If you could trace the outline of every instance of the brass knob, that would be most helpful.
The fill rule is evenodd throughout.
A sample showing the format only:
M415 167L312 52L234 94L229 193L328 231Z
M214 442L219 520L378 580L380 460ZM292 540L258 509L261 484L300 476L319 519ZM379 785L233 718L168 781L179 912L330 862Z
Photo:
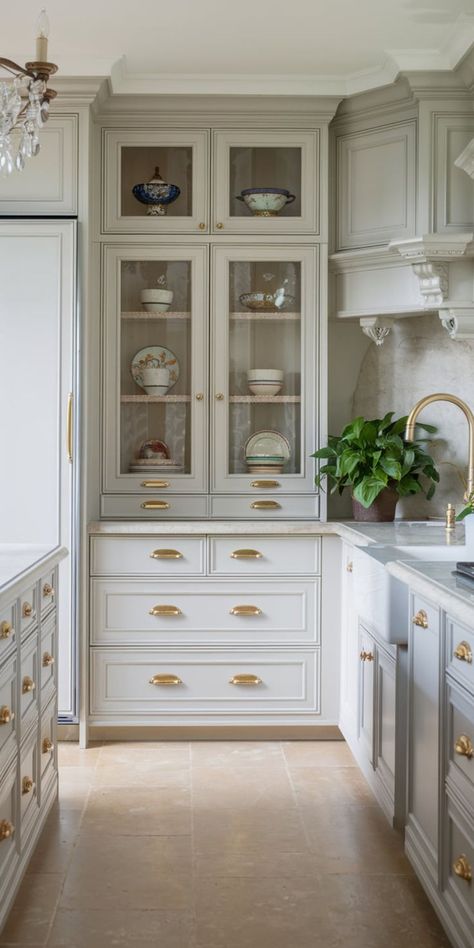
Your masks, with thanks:
M44 598L54 597L55 594L54 589L49 583L44 583L42 593Z
M164 489L169 487L170 485L169 481L161 480L148 480L141 482L141 486L145 488L152 489Z
M472 759L474 752L474 746L472 740L466 735L460 735L456 740L454 745L455 751L458 755L463 756L469 759Z
M253 480L250 486L254 488L261 489L275 489L281 486L280 482L273 480Z
M31 617L33 614L33 608L31 604L27 602L24 602L22 606L22 616L25 618Z
M360 659L363 661L367 661L371 662L374 660L374 656L372 652L371 651L367 651L363 649L360 653Z
M43 739L42 744L42 753L44 754L51 753L54 749L54 743L47 737Z
M216 400L220 401L224 400L225 397L223 393L219 392L215 395Z
M229 683L233 685L242 685L247 686L258 685L263 683L261 678L254 674L236 674L229 679Z
M55 661L54 657L49 653L45 652L43 655L42 662L42 666L45 667L49 667L53 665Z
M469 664L472 664L472 651L469 645L466 641L462 641L454 650L454 657Z
M237 605L232 607L230 611L230 615L239 616L258 616L262 614L262 610L258 607L253 605Z
M452 867L455 874L460 878L470 883L472 879L472 870L467 858L464 854L461 854L454 862Z
M346 571L350 573L354 572L353 571L353 565L352 561L348 561L346 565Z
M200 230L205 230L206 228L206 224L203 222L202 222L198 224Z
M183 557L182 553L176 550L172 549L157 549L150 554L150 558L157 559L179 559Z
M204 397L204 394L201 392L197 392L199 393L196 393L195 397L197 401L203 401Z
M257 510L270 510L281 509L281 505L277 501L271 500L259 500L251 503L250 508Z
M35 785L33 780L30 776L25 776L22 780L22 795L25 795L29 793L34 789Z
M155 674L149 681L150 684L158 686L170 686L179 685L183 683L179 676L171 674Z
M220 222L219 221L216 225L217 230L218 229L222 229L224 228L224 224Z
M424 629L428 629L428 618L427 614L425 610L420 609L412 619L412 623L416 626Z
M0 626L0 639L7 639L14 633L14 629L10 623L6 621L3 621Z
M258 551L253 549L240 549L234 551L230 554L230 558L237 559L258 559L262 558L262 554Z
M24 676L22 684L22 694L26 694L34 691L36 687L35 682L28 676Z
M14 833L15 829L12 823L7 820L3 819L4 820L0 820L0 842L12 837Z
M156 605L149 610L149 614L155 617L162 617L177 616L182 615L182 611L177 606L171 605Z
M4 705L0 707L0 725L5 725L10 723L14 720L15 714L8 706Z
M156 500L146 501L141 504L141 508L144 509L161 510L165 510L170 508L170 504L164 501Z

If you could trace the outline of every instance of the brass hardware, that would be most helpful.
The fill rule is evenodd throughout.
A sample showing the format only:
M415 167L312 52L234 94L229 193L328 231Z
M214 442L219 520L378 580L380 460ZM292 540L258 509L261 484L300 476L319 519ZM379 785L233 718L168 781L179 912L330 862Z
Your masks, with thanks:
M258 551L253 549L240 549L234 551L230 554L230 558L237 559L258 559L262 558L262 554Z
M144 509L161 510L165 510L170 508L170 504L164 501L156 500L146 501L141 504L141 508Z
M14 719L15 715L8 706L4 705L0 707L0 725L10 724Z
M363 661L367 661L371 662L374 660L374 656L372 652L370 651L366 651L364 648L360 653L360 659Z
M24 676L22 684L22 693L25 694L33 692L35 690L36 686L35 682L28 676Z
M412 623L418 627L425 629L429 628L428 627L428 618L427 614L425 610L420 609L412 619Z
M238 605L231 608L230 615L239 616L257 616L262 614L262 610L258 607L253 605Z
M416 421L421 411L428 405L438 401L447 401L457 406L464 414L468 422L469 434L468 461L468 470L467 487L465 495L466 502L474 490L474 415L468 405L458 397L447 393L437 393L425 397L416 404L408 416L405 433L405 440L411 442L415 440L415 433Z
M162 617L177 616L182 615L182 611L177 607L173 605L155 605L149 612L149 614L155 617Z
M0 820L0 842L12 837L15 829L12 823L7 820Z
M197 392L199 393L196 393L195 397L197 401L202 401L204 398L204 394L201 392Z
M43 739L42 744L42 754L44 754L51 753L54 749L54 743L47 737Z
M448 503L445 513L445 528L447 532L451 532L455 530L456 524L456 510L452 503Z
M281 486L280 482L273 480L256 480L251 482L251 487L261 489L273 489L277 488Z
M271 500L259 500L251 503L250 508L257 510L268 510L281 509L281 505L277 501Z
M205 230L206 228L206 224L204 222L200 222L202 223L199 223L199 229L201 230Z
M8 621L3 621L0 626L0 639L6 639L10 637L14 632L12 625Z
M42 662L42 666L46 668L47 667L49 667L53 665L55 661L54 657L50 654L46 652L43 655Z
M461 854L454 862L452 867L455 874L460 878L470 883L472 879L472 870L467 858L464 854Z
M42 594L44 598L50 598L48 597L54 598L55 592L53 587L49 583L45 583L42 590Z
M22 795L25 795L31 792L34 788L35 784L31 777L25 776L22 780Z
M150 558L157 559L179 559L183 557L182 553L176 550L172 549L157 549L150 554Z
M22 606L22 617L24 618L28 618L32 616L34 611L33 606L29 603L28 602L24 602Z
M66 448L67 460L72 464L73 458L73 393L69 391L67 398L66 423Z
M469 645L466 641L462 641L454 650L454 657L461 661L464 661L469 664L472 664L473 657L472 655L472 651Z
M225 400L224 399L225 397L223 393L219 392L217 394L216 392L215 399L219 401Z
M223 223L220 222L216 224L216 228L219 229L223 229L224 226Z
M258 676L253 674L238 674L233 676L229 679L229 683L233 685L258 685L262 683L262 679Z
M169 481L161 480L148 480L141 482L141 486L145 488L152 489L164 489L169 487L170 485Z
M179 676L171 674L155 674L149 681L149 683L158 686L168 686L179 685L183 683Z
M346 565L346 571L350 573L354 572L353 571L353 565L352 561L348 561Z
M474 755L474 746L472 740L466 735L460 735L455 742L454 748L456 753L461 756L465 756L466 758L471 759Z

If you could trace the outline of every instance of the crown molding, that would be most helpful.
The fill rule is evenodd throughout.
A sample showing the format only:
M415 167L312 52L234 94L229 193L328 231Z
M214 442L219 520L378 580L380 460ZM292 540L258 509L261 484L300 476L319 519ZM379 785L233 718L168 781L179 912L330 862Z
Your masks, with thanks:
M101 76L63 76L54 77L52 85L58 94L56 98L52 101L51 110L51 114L66 107L71 107L83 105L88 106L96 100L101 88L106 80Z
M435 261L451 261L455 259L474 257L474 233L463 233L461 234L427 234L419 237L389 242L389 250L399 254L408 264L419 264L428 262L434 258Z

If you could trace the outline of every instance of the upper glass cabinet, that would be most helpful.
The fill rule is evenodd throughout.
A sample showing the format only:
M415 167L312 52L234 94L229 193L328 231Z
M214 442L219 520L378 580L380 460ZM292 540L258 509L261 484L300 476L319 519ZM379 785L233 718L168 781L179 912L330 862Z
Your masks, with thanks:
M105 130L103 151L105 192L104 190L103 228L106 233L200 233L209 230L209 197L208 193L209 131L181 131Z
M212 229L217 232L275 234L306 233L319 233L318 180L318 132L248 131L214 131L214 211Z

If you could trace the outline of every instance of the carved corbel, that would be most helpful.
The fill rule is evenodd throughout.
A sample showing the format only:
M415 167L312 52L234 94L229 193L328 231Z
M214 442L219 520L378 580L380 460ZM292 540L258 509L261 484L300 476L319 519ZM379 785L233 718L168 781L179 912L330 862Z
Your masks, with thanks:
M430 261L423 261L425 262L412 263L412 269L419 281L419 288L424 309L431 310L442 305L447 298L449 285L448 278L448 268L447 264Z
M463 304L452 303L439 311L439 317L443 326L448 333L451 339L458 341L467 340L474 340L474 303L470 302Z
M371 316L360 318L360 325L363 332L366 335L378 346L383 345L385 339L391 331L391 327L389 321L381 317Z

